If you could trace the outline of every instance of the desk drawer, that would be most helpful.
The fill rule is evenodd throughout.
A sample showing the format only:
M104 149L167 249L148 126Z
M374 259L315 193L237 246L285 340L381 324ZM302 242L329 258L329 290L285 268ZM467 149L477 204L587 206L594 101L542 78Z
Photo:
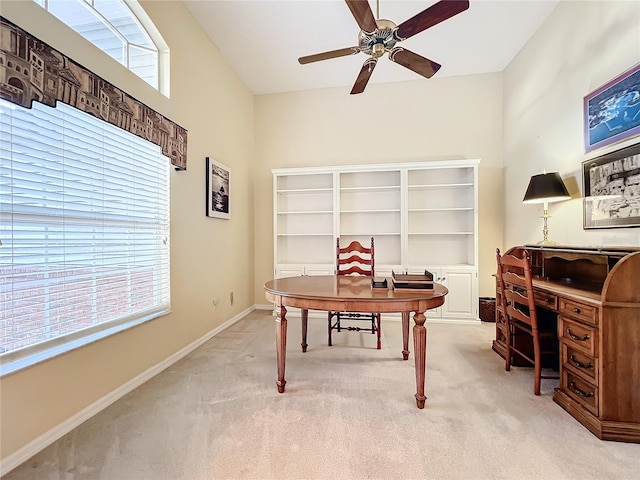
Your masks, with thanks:
M563 367L578 375L594 385L598 386L597 374L598 368L598 359L586 354L579 350L563 343L562 348L562 361Z
M559 313L573 317L593 325L598 325L598 309L597 307L562 298L559 298Z
M583 406L593 414L597 416L598 414L598 388L582 379L568 370L563 370L562 381L561 387L570 397Z
M558 323L558 336L563 345L567 345L595 358L598 357L597 344L598 346L597 337L598 330L592 326L584 324L563 316L559 316Z
M554 311L558 311L558 296L544 292L538 291L536 290L534 294L535 303L540 306Z

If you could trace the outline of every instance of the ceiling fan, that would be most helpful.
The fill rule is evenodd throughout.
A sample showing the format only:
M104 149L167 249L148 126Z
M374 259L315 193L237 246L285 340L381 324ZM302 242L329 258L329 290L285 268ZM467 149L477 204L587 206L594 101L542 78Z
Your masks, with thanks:
M375 18L367 0L345 0L360 29L357 46L340 49L302 57L298 59L300 65L364 52L370 57L365 60L350 94L358 94L363 92L380 57L387 51L390 60L403 66L429 79L440 69L441 65L397 45L400 42L460 13L469 8L469 0L441 0L409 19L398 25L390 20Z

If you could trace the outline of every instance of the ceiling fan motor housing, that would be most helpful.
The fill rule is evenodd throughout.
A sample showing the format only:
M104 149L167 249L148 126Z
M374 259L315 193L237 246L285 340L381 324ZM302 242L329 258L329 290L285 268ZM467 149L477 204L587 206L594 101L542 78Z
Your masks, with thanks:
M394 34L394 30L397 29L397 25L391 21L383 19L376 20L377 28L373 33L369 33L362 31L359 33L358 44L361 51L376 58L381 57L385 52L390 50L394 47L398 40Z

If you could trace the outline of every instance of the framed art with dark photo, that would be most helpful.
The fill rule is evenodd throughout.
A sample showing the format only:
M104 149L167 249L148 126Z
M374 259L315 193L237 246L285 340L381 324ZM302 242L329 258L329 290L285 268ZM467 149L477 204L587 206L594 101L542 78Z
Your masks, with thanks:
M640 227L640 143L584 162L582 166L583 176L583 229L627 227Z
M206 215L209 217L226 219L230 219L230 181L231 173L228 167L206 156Z
M601 147L622 141L640 134L640 63L639 63L588 95L584 97L585 153Z

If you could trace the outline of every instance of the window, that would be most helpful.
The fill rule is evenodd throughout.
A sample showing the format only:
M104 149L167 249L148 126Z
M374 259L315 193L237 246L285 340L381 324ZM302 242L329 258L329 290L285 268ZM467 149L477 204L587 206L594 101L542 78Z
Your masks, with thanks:
M168 48L144 11L136 2L121 0L34 0L68 26L158 90L168 96L168 75L164 74L168 67ZM132 8L136 11L134 15Z
M61 103L55 109L36 102L31 110L0 101L0 361L3 374L168 312L170 301L169 276L169 159L161 154L160 147L99 119Z

